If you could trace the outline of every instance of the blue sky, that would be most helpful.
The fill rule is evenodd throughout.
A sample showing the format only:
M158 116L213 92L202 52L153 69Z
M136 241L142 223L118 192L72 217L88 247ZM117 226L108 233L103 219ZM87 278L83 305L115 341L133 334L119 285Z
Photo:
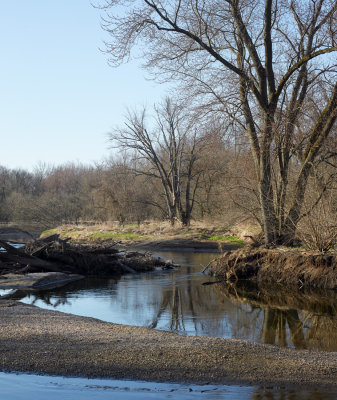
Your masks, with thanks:
M10 168L21 168L32 169L39 161L57 165L69 161L87 163L101 160L109 154L106 134L112 127L123 123L126 107L132 108L138 105L151 105L160 100L165 94L165 87L145 78L147 74L136 61L117 68L107 66L107 56L98 49L104 47L103 40L108 38L107 34L100 29L100 12L92 7L89 0L11 0L2 3L0 18L0 48L1 52L0 75L0 128L1 146L0 165Z

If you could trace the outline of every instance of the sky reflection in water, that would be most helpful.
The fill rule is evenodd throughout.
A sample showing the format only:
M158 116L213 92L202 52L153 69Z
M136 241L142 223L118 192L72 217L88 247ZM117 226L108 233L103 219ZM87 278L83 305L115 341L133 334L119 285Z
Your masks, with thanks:
M164 252L156 254L166 259L172 259L184 267L173 271L163 271L134 275L127 275L121 278L111 279L94 278L75 282L59 289L27 295L22 301L41 307L79 315L94 317L105 321L123 324L150 327L189 335L210 336L245 339L260 342L300 348L337 351L337 294L333 292L303 292L294 290L287 292L278 288L265 289L252 286L202 285L215 279L201 273L204 265L217 255L209 253Z
M295 389L230 386L200 385L183 385L179 384L130 381L75 378L69 378L23 374L10 374L0 373L1 399L12 400L38 400L42 399L57 400L105 400L116 398L120 400L148 400L152 399L161 400L165 399L184 400L195 400L199 399L210 400L215 400L219 399L228 400L335 400L336 396L333 392L319 390L299 388Z
M242 338L257 341L298 347L321 348L332 350L337 348L336 304L331 293L325 296L319 293L307 295L301 293L290 297L284 293L257 292L251 287L228 287L216 285L201 285L214 279L202 274L202 268L216 255L207 253L165 253L156 254L184 265L181 269L173 271L162 271L113 279L88 279L72 283L64 287L50 291L31 294L23 298L24 302L42 307L80 315L89 316L112 322L149 327L173 331L184 334ZM190 386L174 384L163 384L129 381L102 380L7 374L0 373L1 398L9 400L24 399L78 399L85 400L91 398L106 400L115 396L119 399L198 399L301 400L328 400L337 399L337 395L329 391L298 389L227 386ZM296 309L291 304L306 305ZM305 307L310 311L302 311Z

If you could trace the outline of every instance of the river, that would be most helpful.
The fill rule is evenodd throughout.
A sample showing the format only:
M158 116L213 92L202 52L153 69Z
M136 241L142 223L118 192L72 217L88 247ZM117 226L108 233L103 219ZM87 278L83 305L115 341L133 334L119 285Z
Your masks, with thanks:
M337 302L331 292L327 293L317 292L281 293L273 288L231 287L211 283L216 280L202 273L203 268L217 254L204 252L155 252L154 256L172 260L182 267L177 269L166 271L158 271L136 275L126 275L120 278L89 278L69 284L61 288L39 293L28 293L21 301L41 307L79 315L93 317L110 322L149 327L175 332L181 334L237 338L292 347L337 351ZM64 378L39 377L28 375L4 375L0 376L2 387L6 387L16 379L27 387L37 385L43 393L40 398L45 397L53 398L52 392L68 394L73 399L77 392L84 399L95 392L95 398L107 399L113 393L118 393L118 398L126 399L161 398L188 398L192 392L195 399L197 395L205 399L221 398L274 399L335 399L334 393L302 389L296 390L296 398L293 391L282 388L261 388L228 386L220 387L204 387L149 383L117 381L93 381ZM15 384L16 392L22 384Z

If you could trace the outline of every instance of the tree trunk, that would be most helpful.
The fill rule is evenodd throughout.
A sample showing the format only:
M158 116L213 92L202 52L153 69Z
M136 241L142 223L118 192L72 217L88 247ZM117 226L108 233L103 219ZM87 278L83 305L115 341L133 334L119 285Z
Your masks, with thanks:
M272 125L272 110L268 113L266 113L265 117L263 133L261 141L259 169L258 173L259 179L259 191L260 197L262 218L265 238L265 242L266 246L272 245L276 243L278 235L277 232L277 220L274 207L274 192L271 177L271 145L272 137L271 139Z

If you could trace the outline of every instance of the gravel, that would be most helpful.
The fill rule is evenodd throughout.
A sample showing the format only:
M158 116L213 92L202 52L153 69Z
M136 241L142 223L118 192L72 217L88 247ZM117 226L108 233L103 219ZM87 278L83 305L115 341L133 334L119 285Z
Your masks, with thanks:
M337 360L336 353L292 349L238 340L207 337L190 337L151 329L108 323L95 319L51 311L9 300L0 300L0 367L2 371L30 372L56 375L94 377L156 381L194 383L266 385L291 387L295 386L337 388Z

